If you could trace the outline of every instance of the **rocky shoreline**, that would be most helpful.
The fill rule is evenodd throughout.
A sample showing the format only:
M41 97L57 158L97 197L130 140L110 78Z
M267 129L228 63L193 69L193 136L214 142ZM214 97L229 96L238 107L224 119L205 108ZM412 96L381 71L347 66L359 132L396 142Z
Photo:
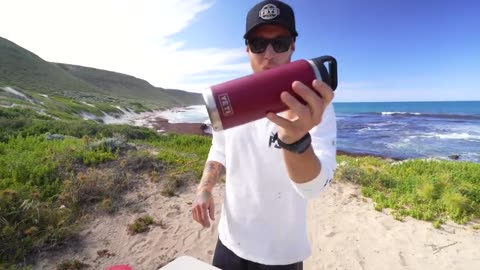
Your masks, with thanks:
M161 117L157 117L152 121L150 122L151 126L156 130L160 132L169 133L182 134L199 135L212 137L210 129L206 124L198 123L171 123L166 119ZM398 161L403 159L379 155L373 155L369 153L354 153L342 150L337 150L337 155L345 155L353 157L359 157L372 156L386 159L390 159Z
M151 126L156 130L161 133L166 133L187 134L196 135L211 136L211 133L208 132L209 128L206 124L198 123L171 123L166 119L161 117L157 117L152 121L150 122Z

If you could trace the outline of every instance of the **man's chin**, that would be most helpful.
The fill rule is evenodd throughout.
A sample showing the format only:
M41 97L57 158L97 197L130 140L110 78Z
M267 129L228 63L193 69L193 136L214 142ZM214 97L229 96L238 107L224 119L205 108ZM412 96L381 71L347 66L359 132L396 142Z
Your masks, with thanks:
M275 65L266 65L264 66L260 66L257 71L265 71L271 69L275 67Z

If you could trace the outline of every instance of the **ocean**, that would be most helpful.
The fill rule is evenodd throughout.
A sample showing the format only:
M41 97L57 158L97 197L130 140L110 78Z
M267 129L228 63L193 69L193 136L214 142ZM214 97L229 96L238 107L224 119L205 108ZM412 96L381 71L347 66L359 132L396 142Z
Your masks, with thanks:
M457 156L459 161L467 161L480 162L480 101L468 101L462 102L456 101L454 102L396 102L362 103L334 103L337 118L338 140L338 149L356 153L364 153L404 159L409 158L431 158L448 159L452 156Z
M470 161L480 163L480 101L454 101L450 102L390 102L334 103L337 120L337 149L352 153L376 155L402 159L415 158L427 158L450 159L454 156L458 161ZM179 110L163 112L162 116L173 122L196 122L203 123L209 120L204 106L191 106L183 110Z

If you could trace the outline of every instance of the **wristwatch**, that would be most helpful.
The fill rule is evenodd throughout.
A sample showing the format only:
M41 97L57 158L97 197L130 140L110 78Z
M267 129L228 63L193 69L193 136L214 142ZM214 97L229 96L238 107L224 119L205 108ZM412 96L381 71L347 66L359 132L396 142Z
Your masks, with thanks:
M311 143L311 136L308 132L306 135L297 141L293 143L289 144L285 143L282 141L277 136L278 145L282 148L291 152L299 154L304 153L309 147Z

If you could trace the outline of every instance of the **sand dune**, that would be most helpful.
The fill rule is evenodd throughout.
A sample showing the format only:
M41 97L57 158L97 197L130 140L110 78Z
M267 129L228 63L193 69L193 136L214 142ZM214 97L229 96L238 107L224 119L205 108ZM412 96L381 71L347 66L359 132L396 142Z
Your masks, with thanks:
M375 211L370 200L360 197L357 186L346 184L333 183L322 197L312 201L309 206L308 217L308 230L312 246L312 255L304 264L306 270L329 269L345 270L366 269L439 269L480 269L480 232L467 227L453 224L443 225L441 229L434 229L430 223L406 218L405 222L396 221L386 213ZM129 195L130 201L136 203L113 216L100 216L93 220L81 234L80 241L58 252L42 255L33 269L53 269L56 264L67 258L77 258L81 261L90 265L90 269L103 269L116 264L129 264L135 269L157 269L178 256L190 255L210 264L217 235L218 218L211 228L205 229L192 221L190 212L191 204L194 198L194 186L187 187L176 197L168 198L160 195L158 185L152 183ZM127 231L127 225L135 219L147 213L158 220L162 220L163 226L153 226L149 232L130 236ZM216 204L216 216L219 217L223 195L223 185L218 185L215 191Z
M441 229L435 229L430 223L407 218L402 222L396 220L386 213L375 211L371 200L360 197L358 188L352 185L342 184L334 184L323 198L313 201L309 206L308 226L309 230L309 237L312 242L312 255L305 263L305 269L347 269L351 270L362 269L437 269L480 269L480 232L467 227L451 224L443 225Z

